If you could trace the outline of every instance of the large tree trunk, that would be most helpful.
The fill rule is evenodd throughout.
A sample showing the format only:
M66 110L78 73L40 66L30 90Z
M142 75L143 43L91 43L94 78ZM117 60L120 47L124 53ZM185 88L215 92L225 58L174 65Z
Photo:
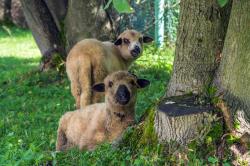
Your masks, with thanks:
M44 0L46 3L55 23L56 23L57 27L60 31L61 33L63 30L63 25L64 23L63 22L66 15L67 11L68 0Z
M177 36L176 49L173 72L170 82L169 81L167 96L174 96L192 92L193 93L199 93L207 86L211 83L216 67L215 59L217 54L219 54L222 50L226 29L224 24L226 24L223 18L224 14L224 10L219 7L216 0L195 0L197 1L190 0L181 1L180 14L180 18Z
M72 46L77 42L83 39L88 38L96 38L102 40L109 40L113 38L114 39L113 33L113 29L111 20L110 20L107 12L103 9L104 1L104 0L97 1L81 0L80 1L74 0L69 0L68 5L68 9L64 25L65 26L65 30L66 42L67 51L69 51Z
M182 95L192 92L194 94L200 94L205 88L211 84L217 66L216 61L216 56L219 55L222 50L224 38L226 33L227 22L229 15L228 10L230 10L230 5L223 9L219 7L216 0L209 1L205 0L187 0L181 1L180 8L180 18L177 36L176 49L173 73L168 88L167 97ZM166 141L174 140L180 143L186 143L195 138L199 137L199 130L205 127L205 123L207 116L204 116L203 109L199 111L191 113L187 113L188 115L183 114L180 112L186 112L189 108L190 104L185 104L187 107L178 107L179 104L170 98L167 102L163 101L160 105L158 111L156 112L155 127L160 140L168 140ZM172 110L165 110L163 106L166 105L165 108L169 108L169 104L182 115L171 116Z
M59 55L63 57L65 57L65 55L64 46L61 40L61 35L59 30L55 23L52 15L44 0L22 0L22 5L25 17L31 30L34 37L43 57L42 60L41 65L41 69L44 70L55 67L55 62L53 61L54 57Z
M250 0L242 0L240 1L233 1L233 4L227 34L225 41L224 48L222 54L222 58L221 62L215 82L219 89L223 94L223 99L225 103L219 105L222 109L225 116L229 118L227 120L228 127L232 130L236 130L233 128L235 123L237 123L241 126L237 129L237 135L240 136L244 135L248 135L248 142L250 139L250 79L250 11L249 13L250 5Z

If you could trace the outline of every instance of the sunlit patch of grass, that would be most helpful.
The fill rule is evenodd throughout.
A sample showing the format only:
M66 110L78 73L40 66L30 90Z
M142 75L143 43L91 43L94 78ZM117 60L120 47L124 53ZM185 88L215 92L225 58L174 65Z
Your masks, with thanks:
M38 66L40 56L41 56L30 31L22 29L17 28L13 26L0 25L0 73L1 77L0 82L4 80L7 80L17 76L28 71L29 71L35 67Z

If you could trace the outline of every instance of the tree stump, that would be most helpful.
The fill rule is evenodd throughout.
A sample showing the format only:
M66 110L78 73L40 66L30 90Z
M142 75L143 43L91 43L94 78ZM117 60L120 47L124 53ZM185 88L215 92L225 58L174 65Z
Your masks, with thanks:
M188 95L183 96L178 96L166 98L162 101L157 109L155 119L154 127L160 142L168 142L175 141L180 144L184 145L195 139L202 139L209 131L211 126L211 122L215 119L210 111L214 108L210 105L202 105L196 104L197 100L197 97Z

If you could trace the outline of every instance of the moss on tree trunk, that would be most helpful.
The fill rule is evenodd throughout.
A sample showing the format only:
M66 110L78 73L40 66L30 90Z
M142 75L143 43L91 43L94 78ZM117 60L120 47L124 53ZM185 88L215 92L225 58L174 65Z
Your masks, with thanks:
M250 135L250 15L249 11L250 5L250 0L242 0L240 1L233 1L231 15L228 27L228 30L222 54L222 58L221 62L215 82L223 96L223 99L225 102L229 112L232 117L233 125L238 124L237 130L241 136L243 134L246 132Z

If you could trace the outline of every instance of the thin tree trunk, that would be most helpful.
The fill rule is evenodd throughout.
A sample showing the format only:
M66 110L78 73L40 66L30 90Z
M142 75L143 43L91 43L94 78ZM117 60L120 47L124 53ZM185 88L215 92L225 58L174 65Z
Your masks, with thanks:
M217 55L219 55L223 47L224 38L226 33L227 22L229 15L227 11L228 9L230 12L230 5L223 9L219 7L216 0L209 1L205 0L186 0L180 2L180 18L177 36L176 49L173 73L168 88L167 94L168 98L161 103L156 114L155 123L155 127L159 140L166 141L174 140L182 144L186 144L193 139L202 137L202 133L199 131L205 130L211 121L209 120L212 115L205 116L204 107L194 104L196 100L184 99L188 102L176 101L172 97L186 94L191 92L194 94L200 94L207 87L211 84L217 66L216 59ZM172 116L173 112L177 112L177 116ZM197 109L196 113L191 111ZM205 112L210 110L205 108Z
M55 67L56 64L53 61L54 56L60 56L65 57L64 45L61 41L61 36L58 28L55 23L52 15L44 0L21 0L24 13L25 16L28 23L28 25L32 32L34 37L43 57L42 60L41 65L41 69L44 70Z
M28 28L27 22L26 22L24 14L22 9L20 0L11 0L11 22L18 26L18 27L27 28Z
M0 21L6 22L10 22L11 20L11 0L0 0Z
M223 96L224 103L219 105L223 111L227 121L228 126L231 130L235 130L234 127L236 123L240 125L237 129L237 136L248 135L248 141L250 141L250 80L250 11L249 13L250 5L250 0L242 0L240 1L233 1L233 4L227 34L225 41L224 48L222 54L222 58L221 62L215 82Z
M5 7L4 16L5 20L10 21L11 21L11 6L12 0L5 0Z

